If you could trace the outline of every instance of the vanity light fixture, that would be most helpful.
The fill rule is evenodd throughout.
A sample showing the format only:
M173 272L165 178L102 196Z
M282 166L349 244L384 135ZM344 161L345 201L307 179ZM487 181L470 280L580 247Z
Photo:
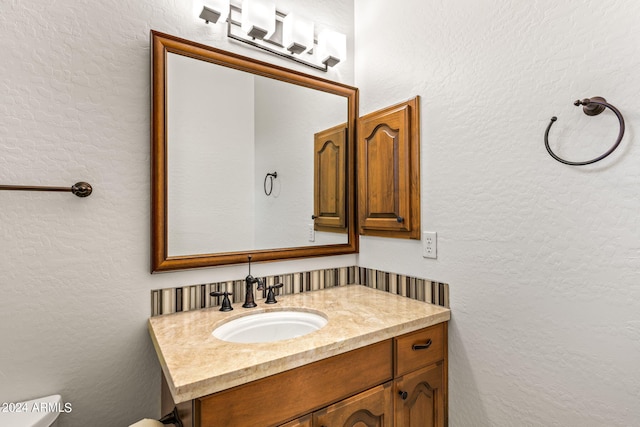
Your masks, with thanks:
M314 22L299 17L294 13L290 13L283 19L283 36L282 34L283 45L287 50L293 54L301 54L313 49L314 43Z
M267 39L273 35L276 29L276 14L275 3L265 0L242 0L242 6L241 29L250 37L259 40Z
M318 38L318 52L321 62L329 67L332 67L346 58L346 37L344 34L326 29L321 31Z
M204 2L202 11L199 17L205 20L206 24L210 22L216 24L219 20L222 24L227 20L229 13L230 8L230 4L229 0L208 0Z
M241 7L234 4L229 4L229 0L206 0L200 16L206 23L227 22L227 36L234 40L239 41L319 70L325 71L346 59L346 35L332 30L325 30L321 31L316 42L314 23L301 17L294 12L285 14L277 10L274 2L267 0L242 0Z

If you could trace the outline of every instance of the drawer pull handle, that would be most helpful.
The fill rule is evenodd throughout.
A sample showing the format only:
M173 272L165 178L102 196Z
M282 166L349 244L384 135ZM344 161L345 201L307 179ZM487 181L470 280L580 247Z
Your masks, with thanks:
M415 350L421 350L428 349L432 344L432 340L430 339L428 339L425 344L416 344L412 345L412 349Z
M404 400L406 400L408 397L408 393L405 391L399 391L399 396Z

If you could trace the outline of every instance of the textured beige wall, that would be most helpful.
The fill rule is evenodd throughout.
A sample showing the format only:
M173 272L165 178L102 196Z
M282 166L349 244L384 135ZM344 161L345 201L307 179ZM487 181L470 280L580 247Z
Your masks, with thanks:
M640 4L635 1L585 1L406 0L398 3L381 0L356 0L356 84L361 90L361 114L418 95L422 96L422 229L438 232L438 260L422 259L420 243L363 237L358 265L425 277L450 283L452 318L450 330L450 423L451 427L574 426L633 426L640 421L640 284L639 170L640 156L635 129L639 126ZM571 104L575 99L602 95L624 112L628 131L618 151L597 165L579 168L562 165L551 158L544 149L543 136L551 115L560 118L551 131L554 148L564 157L584 160L606 151L618 134L618 122L610 112L591 119Z

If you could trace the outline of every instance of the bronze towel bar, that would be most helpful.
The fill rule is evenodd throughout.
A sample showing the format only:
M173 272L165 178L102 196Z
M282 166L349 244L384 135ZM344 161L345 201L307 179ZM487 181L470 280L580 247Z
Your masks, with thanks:
M25 191L43 191L66 192L70 192L79 197L85 197L89 196L92 192L92 188L90 184L86 182L79 182L70 187L60 187L38 186L29 186L7 185L0 185L0 190Z

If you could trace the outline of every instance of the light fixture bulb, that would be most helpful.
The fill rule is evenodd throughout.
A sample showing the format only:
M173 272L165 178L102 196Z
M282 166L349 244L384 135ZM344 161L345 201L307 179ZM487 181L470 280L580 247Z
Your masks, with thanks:
M229 0L206 0L203 4L203 8L201 13L199 17L207 22L215 23L219 22L224 23L227 19L230 9L230 4Z
M276 12L275 3L267 0L242 0L242 17L241 28L248 36L260 40L271 37L275 31L276 27Z
M318 57L321 62L329 67L332 67L341 62L345 61L347 56L346 35L333 30L323 29L318 36Z
M294 13L290 13L283 19L283 46L293 54L301 54L313 48L314 42L314 24L312 21L301 18Z

